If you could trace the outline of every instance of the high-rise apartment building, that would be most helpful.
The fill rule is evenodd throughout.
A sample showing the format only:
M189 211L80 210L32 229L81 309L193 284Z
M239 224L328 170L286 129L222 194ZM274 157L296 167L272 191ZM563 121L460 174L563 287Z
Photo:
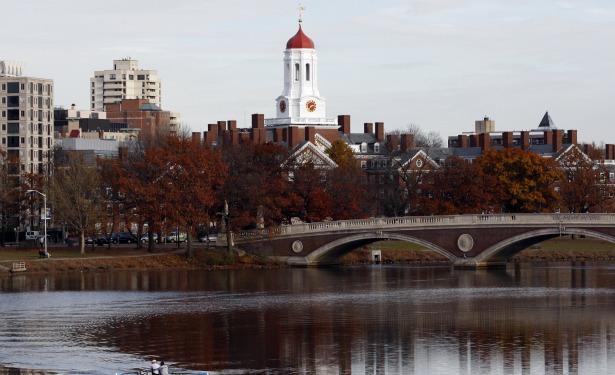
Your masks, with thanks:
M120 103L124 99L148 99L150 103L154 104L161 108L161 84L156 70L145 70L139 69L137 60L128 59L114 60L112 70L95 71L94 77L90 79L90 91L91 109L97 111L105 111L108 104Z
M10 173L16 175L22 173L46 173L52 160L54 111L53 106L53 81L49 79L36 78L23 76L23 63L7 61L0 61L0 149L5 150L10 169Z

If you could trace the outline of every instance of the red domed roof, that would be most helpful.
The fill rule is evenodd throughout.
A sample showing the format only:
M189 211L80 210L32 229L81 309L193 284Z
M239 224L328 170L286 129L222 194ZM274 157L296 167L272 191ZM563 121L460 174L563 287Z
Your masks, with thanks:
M307 48L314 49L315 47L313 41L303 33L301 26L299 24L299 29L297 33L287 42L286 49L296 49Z

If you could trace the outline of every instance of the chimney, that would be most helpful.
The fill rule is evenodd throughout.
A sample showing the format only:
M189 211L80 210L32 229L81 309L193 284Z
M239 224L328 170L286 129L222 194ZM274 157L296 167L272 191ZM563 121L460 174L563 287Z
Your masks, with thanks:
M302 139L300 139L300 132L298 127L293 126L289 128L289 139L288 146L289 144L289 149L293 149Z
M606 144L605 147L606 154L605 156L605 160L614 160L615 158L615 145L611 144Z
M530 148L531 142L530 135L529 131L521 131L521 147L523 150L527 150Z
M577 130L568 130L567 135L568 133L567 142L567 143L576 145L577 143Z
M371 123L364 123L364 133L367 134L372 134L373 132L373 124Z
M384 131L384 123L382 122L376 122L375 125L376 137L379 143L380 142L384 142L385 138Z
M228 120L228 130L235 130L236 128L236 120Z
M264 128L264 115L262 114L252 114L252 128Z
M552 131L548 130L550 131L544 131L543 134L544 132L543 140L545 145L552 145L553 138Z
M469 136L470 142L470 147L479 147L479 142L478 135L476 134L472 134Z
M344 134L350 134L351 130L351 128L350 115L338 115L338 124L340 127L340 131Z
M468 146L468 136L466 135L458 135L458 147L463 148L467 148Z
M480 146L482 150L486 150L490 149L490 137L489 133L482 133L478 135L479 141L479 146Z
M414 139L414 135L412 134L401 134L400 139L401 137L400 144L400 151L404 153L409 151L413 149Z
M274 142L282 142L284 141L283 136L283 129L281 128L275 128L274 131Z
M226 129L226 121L219 121L217 122L218 130L218 134L221 135L223 134Z
M192 140L195 142L199 142L200 144L201 138L201 133L199 132L192 132Z
M563 140L563 130L554 130L552 133L552 140L553 150L554 152L559 150L562 146Z
M253 128L251 132L251 137L254 144L261 144L266 142L266 130L263 128Z
M310 126L306 127L305 128L305 140L311 142L309 143L315 144L315 140L316 130L314 127Z
M386 136L388 148L389 152L396 151L399 149L399 140L397 135L390 134Z
M511 132L503 132L502 135L503 146L506 148L512 148L514 143L513 142L513 133Z

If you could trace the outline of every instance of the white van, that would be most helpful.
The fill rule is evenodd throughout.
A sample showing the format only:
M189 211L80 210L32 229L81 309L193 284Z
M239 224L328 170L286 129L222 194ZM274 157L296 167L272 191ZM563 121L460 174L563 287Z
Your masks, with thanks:
M38 231L26 231L25 239L28 240L35 240L39 238L40 236L40 232Z

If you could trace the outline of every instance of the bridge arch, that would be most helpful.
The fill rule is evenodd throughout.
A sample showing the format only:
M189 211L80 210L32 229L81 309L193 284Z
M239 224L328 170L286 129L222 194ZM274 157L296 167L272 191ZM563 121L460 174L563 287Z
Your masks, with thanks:
M490 247L474 258L477 265L490 265L500 263L504 263L517 253L534 244L542 242L549 239L559 237L564 234L569 235L583 235L603 240L608 242L615 243L615 237L604 233L584 228L565 228L564 232L559 228L543 228L508 238Z
M397 240L419 244L440 254L452 261L457 258L445 249L430 242L411 236L395 233L380 232L382 233L362 233L349 236L333 241L315 250L305 257L306 265L333 264L337 260L346 254L358 249L359 247L386 239Z

